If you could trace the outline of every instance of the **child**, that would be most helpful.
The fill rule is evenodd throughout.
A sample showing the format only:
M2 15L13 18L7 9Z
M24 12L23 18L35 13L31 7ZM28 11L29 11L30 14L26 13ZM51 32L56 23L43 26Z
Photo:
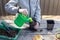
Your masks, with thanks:
M38 26L39 26L41 18L41 11L39 3L41 1L37 0L10 0L5 6L5 10L8 12L12 14L17 14L15 13L21 12L25 15L29 15L29 17L32 17L34 21L34 23L32 23L30 23L30 27L29 29L31 30L35 30L36 31ZM31 25L33 24L34 26L35 27L31 26ZM35 26L34 24L35 23Z

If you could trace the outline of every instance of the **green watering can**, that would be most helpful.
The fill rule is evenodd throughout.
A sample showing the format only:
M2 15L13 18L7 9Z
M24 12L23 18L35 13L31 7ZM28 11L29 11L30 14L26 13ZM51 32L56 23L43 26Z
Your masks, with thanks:
M32 22L33 21L32 18L27 17L29 16L26 16L20 12L14 21L14 22L18 27L22 27L23 24L27 22Z

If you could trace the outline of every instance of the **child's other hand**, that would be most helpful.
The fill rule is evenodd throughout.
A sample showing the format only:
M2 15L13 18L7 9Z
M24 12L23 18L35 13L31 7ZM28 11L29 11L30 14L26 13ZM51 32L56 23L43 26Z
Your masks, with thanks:
M38 29L39 25L38 21L34 27L36 29Z
M33 22L30 23L30 27L33 27L34 29L38 29L39 25L39 24L34 17L33 19L32 17L33 21Z
M25 15L28 15L28 13L27 9L19 9L19 12L21 12Z

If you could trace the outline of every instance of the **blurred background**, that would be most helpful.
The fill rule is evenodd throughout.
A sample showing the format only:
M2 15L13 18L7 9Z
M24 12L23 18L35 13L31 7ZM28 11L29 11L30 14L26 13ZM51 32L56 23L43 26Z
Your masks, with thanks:
M60 0L40 0L41 13L42 16L40 17L43 19L60 19ZM15 15L12 15L6 12L4 8L4 5L10 0L0 0L0 19L11 20L13 20L15 17Z

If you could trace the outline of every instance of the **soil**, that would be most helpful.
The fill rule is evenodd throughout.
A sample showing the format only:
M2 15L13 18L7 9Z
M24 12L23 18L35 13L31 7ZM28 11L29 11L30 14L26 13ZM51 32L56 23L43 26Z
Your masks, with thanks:
M1 35L9 37L15 37L16 35L17 33L18 35L18 30L12 30L10 33L10 34L3 29L0 29L0 35Z

